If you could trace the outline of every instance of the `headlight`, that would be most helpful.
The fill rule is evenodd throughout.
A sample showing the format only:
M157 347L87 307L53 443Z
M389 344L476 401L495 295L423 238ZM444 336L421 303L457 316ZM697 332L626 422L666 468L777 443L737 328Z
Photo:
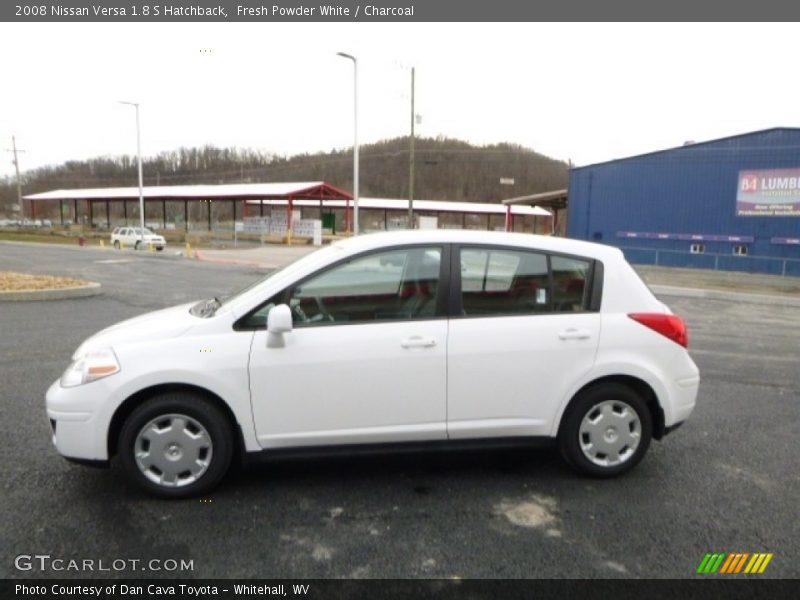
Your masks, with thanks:
M60 382L62 387L73 387L94 381L113 374L120 371L120 365L113 351L109 348L90 352L76 359L65 371L61 378Z

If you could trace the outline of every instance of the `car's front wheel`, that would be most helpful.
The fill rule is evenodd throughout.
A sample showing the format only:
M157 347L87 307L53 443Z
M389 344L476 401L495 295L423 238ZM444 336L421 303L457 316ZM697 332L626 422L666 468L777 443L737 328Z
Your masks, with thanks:
M135 409L124 423L120 435L118 449L121 462L129 478L145 490L155 495L170 498L184 498L207 493L219 483L227 471L231 462L234 444L231 424L225 414L213 403L204 397L186 393L169 393L152 398Z
M118 250L120 249L120 244L119 240L115 240L113 243L114 248Z
M648 449L652 436L652 416L646 403L632 388L616 383L604 383L589 388L576 397L566 413L559 435L559 445L562 455L569 464L581 473L596 477L612 477L627 472L640 461Z

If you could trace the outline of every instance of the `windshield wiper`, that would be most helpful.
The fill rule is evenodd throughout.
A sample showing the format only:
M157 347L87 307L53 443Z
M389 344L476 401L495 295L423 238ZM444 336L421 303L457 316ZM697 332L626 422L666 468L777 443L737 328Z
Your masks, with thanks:
M195 316L206 318L212 316L221 304L221 300L217 297L200 302L191 308L190 312Z

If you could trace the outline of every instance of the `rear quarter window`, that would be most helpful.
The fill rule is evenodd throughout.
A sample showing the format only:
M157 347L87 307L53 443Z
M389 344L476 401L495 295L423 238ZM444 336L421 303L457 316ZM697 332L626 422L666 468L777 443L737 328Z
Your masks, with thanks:
M591 261L577 258L558 256L551 256L551 268L553 280L553 294L554 312L570 312L587 310L589 306L589 292L591 285Z

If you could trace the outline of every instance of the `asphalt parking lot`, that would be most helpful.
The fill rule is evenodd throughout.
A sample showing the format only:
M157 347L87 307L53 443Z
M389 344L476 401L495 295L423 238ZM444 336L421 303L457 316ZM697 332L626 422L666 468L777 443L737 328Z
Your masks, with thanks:
M651 448L644 461L626 477L606 482L575 476L552 450L476 452L349 459L317 459L255 466L233 474L211 497L189 501L159 501L144 495L125 481L119 468L95 470L69 464L54 453L44 409L44 392L65 368L73 351L84 338L114 322L162 307L232 291L266 272L251 267L202 263L170 255L0 243L0 269L81 277L102 283L104 294L88 299L0 304L0 458L3 464L0 577L59 576L314 577L419 578L537 578L692 577L706 552L774 552L774 557L763 577L800 577L800 477L797 455L800 436L799 307L670 296L666 301L688 320L691 352L703 375L698 407L687 424ZM192 559L194 570L183 572L19 572L13 564L19 554L44 554L67 559Z

